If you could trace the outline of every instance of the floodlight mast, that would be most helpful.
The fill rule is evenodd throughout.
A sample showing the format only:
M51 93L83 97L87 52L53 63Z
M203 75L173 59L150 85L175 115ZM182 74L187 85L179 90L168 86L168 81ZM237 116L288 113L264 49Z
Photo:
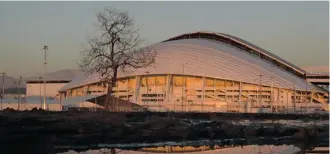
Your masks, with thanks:
M48 47L46 44L43 48L44 52L45 52L44 57L44 72L45 70L44 74L45 72L44 79L44 96L43 105L43 109L46 110L46 72L47 58L47 53Z

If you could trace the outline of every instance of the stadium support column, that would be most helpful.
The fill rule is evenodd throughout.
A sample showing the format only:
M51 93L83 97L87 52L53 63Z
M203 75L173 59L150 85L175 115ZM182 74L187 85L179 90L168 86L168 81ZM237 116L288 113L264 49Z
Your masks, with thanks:
M290 91L287 91L286 104L286 110L288 114L289 110L289 104L288 106L289 101L289 97L290 95L289 94L291 90L290 88Z
M277 104L279 107L280 101L280 88L278 88L277 93ZM284 107L283 102L283 101L281 101L281 112Z
M18 104L18 110L20 110L21 100L20 88L20 84L22 79L22 76L20 76L18 86L18 97L19 101Z
M184 112L184 93L183 95L184 91L184 74L182 77L182 87L181 91L182 89L181 94L181 112Z
M161 105L159 101L157 100L159 100L158 96L159 98L158 86L157 82L158 82L156 78L156 76L154 76L154 88L156 95L158 106L158 112L162 111L159 109L161 109Z
M259 109L261 113L263 109L262 98L262 92L261 79L263 75L261 74L260 73L259 84Z
M241 97L242 97L242 82L239 82L239 95L238 95L238 102L239 102L239 106L241 106L242 105L242 100L241 100ZM244 105L244 106L246 106ZM244 108L245 108L245 107Z
M294 95L293 103L294 113L296 113L296 93L295 84L294 84L293 97Z
M201 112L203 112L205 97L205 78L203 75L202 80L202 101L201 108Z
M314 102L313 101L313 90L311 90L310 97L310 103Z
M141 85L140 78L141 80L140 76L136 76L135 79L135 89L134 93L135 97L134 95L134 100L132 101L134 101L139 104L140 104L139 99L140 83Z
M170 78L170 75L168 74L167 73L165 81L166 85L165 90L165 95L164 102L168 103L169 101L169 95L168 97L169 93L169 84L170 80L169 82Z
M149 91L148 80L148 76L145 76L146 86L147 91L146 92L147 96L146 103L147 109L149 109Z
M214 77L213 82L213 88L214 92L213 93L214 107L214 112L216 112L216 99L218 95L217 94L216 85L216 81L217 81Z
M183 95L184 93L183 97L184 95L183 99L185 106L185 111L188 112L187 103L187 89L186 84L187 86L186 81L186 76L184 76L183 85Z
M226 82L228 81L224 80L224 94L226 106L226 112L228 112L228 107L229 105L227 101L227 91Z
M305 72L305 100L304 98L305 106L305 111L307 114L308 110L308 99L307 101L308 97L308 89L307 76Z
M88 85L86 86L84 86L83 91L84 94L82 95L87 96L88 94L87 90L88 92L87 88L88 90Z
M63 111L62 103L62 99L63 95L64 94L60 93L60 102L59 111Z
M303 108L302 110L303 104L302 100L303 96L303 92L300 92L300 111L302 114Z
M273 100L274 96L273 85L273 77L271 77L271 96L270 97L271 101L270 99L271 105L271 112L275 111L273 109L274 98Z
M171 88L173 88L173 83L172 85L173 79L171 74L168 74L167 76L167 80L166 95L166 99L168 104L171 104L168 102L171 102L171 98L173 90L172 92ZM175 113L175 101L173 101L173 110Z

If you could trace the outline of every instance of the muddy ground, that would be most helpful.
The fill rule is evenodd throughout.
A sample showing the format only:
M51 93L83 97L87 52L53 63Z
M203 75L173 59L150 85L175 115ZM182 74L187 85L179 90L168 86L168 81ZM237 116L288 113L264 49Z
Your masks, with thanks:
M51 112L34 110L21 112L9 110L0 112L0 150L12 153L16 150L26 149L26 153L36 153L43 151L42 153L55 153L53 148L57 146L74 145L80 146L87 145L129 143L149 143L169 141L189 141L205 139L210 140L233 139L245 139L265 137L268 138L291 137L295 141L305 141L327 137L328 139L329 133L328 125L316 125L320 121L327 121L329 116L315 115L302 116L292 115L282 115L240 114L190 113L133 113L90 112ZM278 119L301 119L301 123L314 121L315 125L292 126L288 127L285 123L278 123ZM249 124L242 124L238 122L244 119L254 121ZM261 122L270 119L269 123Z

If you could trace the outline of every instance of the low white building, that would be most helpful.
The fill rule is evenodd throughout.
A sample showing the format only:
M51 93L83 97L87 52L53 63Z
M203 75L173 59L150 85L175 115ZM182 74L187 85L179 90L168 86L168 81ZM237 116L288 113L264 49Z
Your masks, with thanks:
M46 85L46 96L54 98L59 99L58 94L58 90L68 83L72 81L72 79L73 79L79 76L83 76L84 72L77 70L66 69L68 70L62 70L51 73L37 77L37 76L26 79L26 96L36 96L43 97L44 95L45 90L44 89ZM46 84L44 84L44 79L46 76Z
M58 90L71 81L72 80L47 80L45 85L44 81L40 80L30 80L26 82L26 96L38 96L43 97L45 93L46 92L46 96L49 97L51 97L57 99L59 98L58 91ZM46 91L44 89L46 85Z

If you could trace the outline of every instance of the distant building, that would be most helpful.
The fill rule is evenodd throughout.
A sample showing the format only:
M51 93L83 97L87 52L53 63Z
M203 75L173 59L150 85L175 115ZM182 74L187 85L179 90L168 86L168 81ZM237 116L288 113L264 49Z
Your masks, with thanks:
M66 70L62 70L47 74L46 75L46 96L58 99L58 90L65 85L71 81L75 78L79 76L83 76L84 72L77 70L68 69ZM26 79L26 96L44 96L44 79L45 75L41 76L43 77L33 77Z
M58 98L59 95L58 90L71 81L72 80L47 80L46 83L46 96L49 97ZM26 96L39 96L43 97L44 95L44 81L32 80L30 80L26 82Z

